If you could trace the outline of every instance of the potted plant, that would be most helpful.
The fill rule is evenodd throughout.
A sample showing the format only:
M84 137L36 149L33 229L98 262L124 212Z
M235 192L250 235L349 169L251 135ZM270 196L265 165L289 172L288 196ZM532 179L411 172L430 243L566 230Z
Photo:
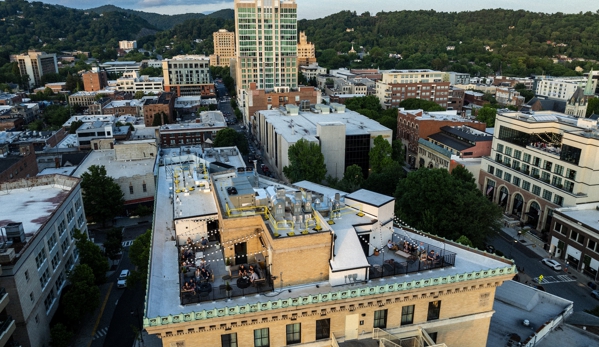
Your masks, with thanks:
M226 258L225 263L226 267L225 265L226 272L229 272L230 270L230 263L231 263L229 258Z
M379 251L378 248L375 248L374 251L374 256L378 256L379 255Z
M232 289L233 290L228 281L227 281L225 285L225 290L227 298L230 298L232 293Z

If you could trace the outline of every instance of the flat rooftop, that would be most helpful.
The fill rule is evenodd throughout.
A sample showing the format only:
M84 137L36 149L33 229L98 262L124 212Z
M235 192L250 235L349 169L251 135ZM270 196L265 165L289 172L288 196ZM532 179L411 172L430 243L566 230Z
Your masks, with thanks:
M588 227L597 230L596 224L599 219L599 210L597 210L598 203L588 203L586 204L581 204L571 207L564 207L556 209L556 211L574 220L574 221L578 221L584 224Z
M152 172L154 168L155 158L151 158L138 160L124 161L117 161L115 157L115 149L111 149L107 150L92 150L87 157L79 166L73 174L74 177L79 177L93 165L101 165L105 166L108 175L116 179L123 177L131 177L137 175L144 175L149 172Z

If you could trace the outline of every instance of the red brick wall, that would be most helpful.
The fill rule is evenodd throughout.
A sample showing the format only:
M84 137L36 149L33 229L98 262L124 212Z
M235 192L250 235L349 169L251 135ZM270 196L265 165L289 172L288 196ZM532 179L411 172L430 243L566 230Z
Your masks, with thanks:
M253 105L249 107L249 115L253 115L255 112L268 109L268 105L272 105L272 108L277 108L286 104L290 104L299 105L299 101L296 103L296 96L299 95L299 100L309 100L312 105L317 102L319 92L313 87L300 87L298 91L291 91L288 93L279 93L271 92L267 93L263 90L259 90L257 89L248 91L252 93ZM280 97L287 97L287 100L280 100ZM269 96L271 101L268 101Z
M17 162L11 166L6 170L0 173L0 182L17 179L29 177L35 177L38 173L38 169L35 152L33 147L30 143L28 151L30 153L24 156Z

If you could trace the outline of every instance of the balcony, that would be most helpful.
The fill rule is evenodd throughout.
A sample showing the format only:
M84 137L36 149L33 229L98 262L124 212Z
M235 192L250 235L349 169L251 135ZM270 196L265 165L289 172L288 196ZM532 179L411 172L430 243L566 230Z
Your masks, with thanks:
M13 334L16 328L15 322L10 315L5 320L0 323L0 346L5 346Z
M0 287L0 312L2 312L4 310L8 303L9 299L8 300L8 295L5 289L6 288Z

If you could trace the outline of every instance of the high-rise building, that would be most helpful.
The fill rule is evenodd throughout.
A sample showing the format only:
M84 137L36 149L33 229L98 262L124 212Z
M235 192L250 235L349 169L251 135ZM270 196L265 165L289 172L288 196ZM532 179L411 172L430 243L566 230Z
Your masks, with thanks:
M88 71L82 74L82 77L84 86L84 90L87 92L99 91L104 89L108 83L107 72L98 68L93 68L92 71Z
M221 29L213 33L214 54L210 55L210 66L219 66L224 67L229 66L230 60L235 58L235 33L229 31L225 29Z
M215 97L215 88L210 76L209 65L209 58L202 55L180 55L172 58L163 60L164 89L168 92L175 92L177 96L186 96L199 95L207 97Z
M299 43L297 47L297 63L298 67L301 66L307 66L311 64L316 63L315 50L315 45L307 40L307 36L306 36L305 32L300 32Z
M11 60L17 61L21 76L27 75L29 78L29 87L42 85L41 78L44 74L53 73L58 73L58 68L56 54L54 53L48 54L44 52L34 51L30 51L26 54L14 55Z
M238 88L248 90L251 82L255 82L258 89L271 90L280 87L297 88L297 5L295 0L235 0L236 49L237 53L236 78Z

